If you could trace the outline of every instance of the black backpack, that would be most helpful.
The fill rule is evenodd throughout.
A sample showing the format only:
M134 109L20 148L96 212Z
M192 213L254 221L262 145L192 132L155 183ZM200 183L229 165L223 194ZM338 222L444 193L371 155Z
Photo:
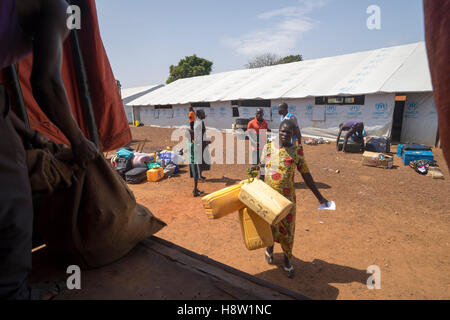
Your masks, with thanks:
M125 174L132 169L132 159L118 158L117 161L117 165L115 169L124 180L125 180Z

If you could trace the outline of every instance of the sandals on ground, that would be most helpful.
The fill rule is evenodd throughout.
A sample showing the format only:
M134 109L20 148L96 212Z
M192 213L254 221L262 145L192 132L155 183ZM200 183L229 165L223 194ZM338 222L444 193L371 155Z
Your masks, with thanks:
M288 272L287 273L288 278L292 279L293 277L294 279L294 268L291 264L289 267L285 266L284 267L284 271Z
M265 254L265 258L268 264L271 265L273 264L273 251L272 253L268 252L268 251L266 248Z
M199 190L195 191L197 192L193 192L193 196L196 197L198 197L204 194L204 192Z

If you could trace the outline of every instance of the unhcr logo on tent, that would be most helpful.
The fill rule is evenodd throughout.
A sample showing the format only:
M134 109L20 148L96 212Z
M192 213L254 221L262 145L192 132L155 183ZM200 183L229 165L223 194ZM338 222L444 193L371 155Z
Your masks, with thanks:
M361 114L361 106L354 105L349 107L349 110L347 114L349 118L355 118L360 116Z
M375 105L375 111L373 112L373 116L376 118L383 118L387 117L388 113L387 111L388 109L388 105L385 103L378 103L376 104Z
M407 104L407 112L405 113L405 117L408 118L416 118L419 112L418 111L418 104L415 102L411 102Z
M412 103L408 103L408 110L411 111L416 111L418 106L417 107L417 103L413 102Z
M331 117L337 117L338 113L337 112L337 107L334 105L329 105L328 107L327 105L326 112L326 116Z
M383 103L379 103L375 105L376 110L379 112L383 112L387 110L387 104Z
M306 110L305 115L308 116L312 115L313 111L313 107L312 105L308 105L306 108Z

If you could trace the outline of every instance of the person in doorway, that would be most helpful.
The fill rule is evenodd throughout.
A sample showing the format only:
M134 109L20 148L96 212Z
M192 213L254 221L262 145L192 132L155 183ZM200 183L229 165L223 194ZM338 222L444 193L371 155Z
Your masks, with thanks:
M294 145L292 141L295 130L295 125L292 121L286 120L281 123L279 134L279 148L265 148L263 154L265 161L265 167L266 173L264 182L277 191L289 200L296 204L296 199L294 183L295 171L298 170L301 174L306 184L316 197L320 204L327 204L328 202L322 195L316 186L304 157L303 149L299 146ZM274 240L281 245L284 255L284 269L290 279L294 277L294 268L291 263L292 253L294 241L296 214L296 206L294 205L289 214L279 223L273 226L272 229ZM266 249L265 258L269 264L273 264L273 246ZM260 165L252 168L251 170L257 170L264 165Z
M289 120L293 122L294 126L294 130L293 141L291 142L295 143L295 141L297 141L299 146L302 146L301 141L302 137L298 121L295 115L288 110L289 108L287 104L283 103L278 106L278 110L280 117L281 115L280 122L280 123L286 120Z
M188 118L190 125L190 129L193 130L194 130L194 125L196 120L195 113L193 107L190 107L189 111Z
M69 141L78 164L82 167L86 167L90 161L96 158L99 154L94 144L85 138L81 130L73 118L61 74L62 55L62 45L69 33L66 23L68 3L63 0L1 0L0 5L0 69L5 68L31 53L33 54L33 67L30 81L35 99L46 115L65 135ZM9 111L9 102L5 88L0 86L0 150L0 220L0 299L16 300L51 299L60 288L55 287L42 290L31 288L28 284L28 274L31 269L32 234L33 216L31 189L27 170L24 147L12 124Z
M337 151L339 151L340 138L343 131L346 131L346 136L345 134L343 145L342 152L345 152L348 141L350 139L355 142L364 145L364 125L362 121L356 120L351 120L346 122L339 125L339 131L336 143Z
M261 107L256 110L255 119L254 119L248 123L247 133L248 132L250 138L252 150L252 164L257 165L261 163L260 156L262 150L266 144L267 140L268 125L264 118L264 111ZM264 181L264 173L262 169L260 179Z

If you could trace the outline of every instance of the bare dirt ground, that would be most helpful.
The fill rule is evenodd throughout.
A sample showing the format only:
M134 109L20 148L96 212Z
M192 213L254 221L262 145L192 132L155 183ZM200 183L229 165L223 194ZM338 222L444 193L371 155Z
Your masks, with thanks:
M209 220L203 210L200 198L192 198L193 181L189 176L188 167L184 167L178 176L158 182L130 186L139 202L145 205L158 217L169 225L156 235L176 244L261 278L296 291L314 299L450 299L450 176L441 151L437 149L432 150L447 180L434 180L430 177L420 175L401 163L400 158L395 156L395 168L391 170L361 166L361 154L337 154L333 145L305 146L305 155L312 174L322 194L328 199L336 201L337 211L317 211L318 202L305 186L300 174L296 175L297 214L293 264L296 271L295 279L288 279L281 270L282 254L279 245L275 245L275 266L269 266L264 259L264 250L248 251L244 244L237 212L219 220ZM211 171L205 173L208 181L199 184L200 190L211 193L246 178L248 165L213 165ZM169 140L173 129L145 127L133 128L134 145L145 138L149 139L143 152L151 152L162 147L176 145ZM365 270L373 264L381 268L381 290L369 290L365 284L369 276Z

